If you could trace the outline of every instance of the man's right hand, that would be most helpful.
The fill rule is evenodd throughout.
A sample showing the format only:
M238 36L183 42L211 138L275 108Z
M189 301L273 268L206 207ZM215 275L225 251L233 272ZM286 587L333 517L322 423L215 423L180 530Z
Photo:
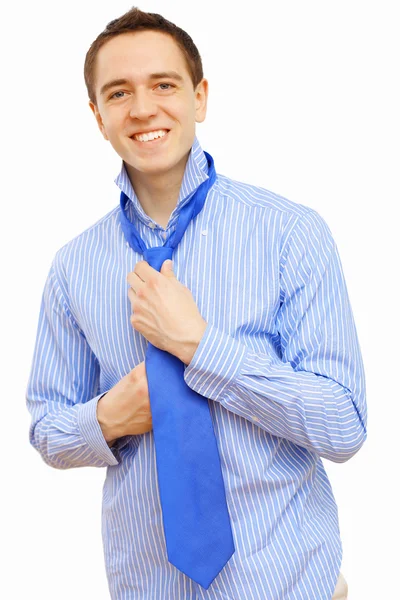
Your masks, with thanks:
M125 376L106 394L100 399L97 405L97 418L103 433L105 439L110 447L117 438L127 435L131 435L140 434L148 432L152 429L152 420L145 364L144 361L140 363Z

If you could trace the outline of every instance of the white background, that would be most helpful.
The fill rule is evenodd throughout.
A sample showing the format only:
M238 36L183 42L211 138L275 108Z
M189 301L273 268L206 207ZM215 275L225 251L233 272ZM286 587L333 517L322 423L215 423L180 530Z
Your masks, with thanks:
M398 254L399 154L399 23L394 2L342 1L329 2L203 1L178 0L166 2L141 0L140 9L159 13L188 31L199 48L210 90L207 120L196 129L202 147L213 155L218 173L264 187L317 210L326 219L339 248L365 363L369 412L369 438L359 453L347 464L325 463L338 504L344 552L342 570L349 584L351 600L399 597L398 438L399 406L397 343L399 333ZM59 471L47 467L28 442L29 415L25 407L25 391L31 363L41 294L54 252L117 205L120 193L113 181L122 163L110 145L103 140L90 110L82 73L85 55L91 43L109 22L133 6L128 2L91 0L65 3L40 1L17 3L2 14L1 57L2 217L1 221L2 413L2 571L0 596L15 599L108 599L100 530L101 490L106 470L90 468Z

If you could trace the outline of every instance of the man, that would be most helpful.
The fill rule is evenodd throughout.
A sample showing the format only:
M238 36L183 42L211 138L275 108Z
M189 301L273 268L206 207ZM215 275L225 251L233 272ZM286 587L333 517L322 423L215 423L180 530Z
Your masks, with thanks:
M357 452L366 438L366 409L363 366L354 322L337 250L327 225L315 211L259 188L218 175L199 214L190 223L170 262L164 260L160 271L152 267L125 237L120 205L56 253L44 290L27 401L32 417L30 441L49 465L60 469L84 466L108 467L103 496L103 542L110 592L113 599L210 599L327 600L347 597L346 584L340 572L342 553L336 504L320 457L343 463ZM147 248L162 246L175 232L183 210L208 178L211 168L195 134L195 123L205 120L208 94L207 80L203 78L200 56L189 35L161 17L134 9L109 24L86 55L85 78L92 110L102 133L122 159L122 169L115 181L127 201L125 218L134 224ZM145 359L148 343L178 358L184 364L184 382L208 401L219 452L235 551L209 587L203 588L168 561L158 485L152 419Z

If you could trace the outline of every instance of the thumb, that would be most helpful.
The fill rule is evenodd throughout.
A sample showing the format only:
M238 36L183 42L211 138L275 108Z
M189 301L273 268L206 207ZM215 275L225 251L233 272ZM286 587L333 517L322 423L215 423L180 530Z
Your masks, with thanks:
M175 277L175 275L173 269L173 264L172 260L168 259L163 262L160 273L161 272L164 276L171 277Z

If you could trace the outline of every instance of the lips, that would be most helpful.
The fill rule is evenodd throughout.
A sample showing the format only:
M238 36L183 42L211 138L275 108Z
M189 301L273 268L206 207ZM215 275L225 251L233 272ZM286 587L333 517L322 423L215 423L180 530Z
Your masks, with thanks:
M154 146L160 144L168 137L170 130L164 130L167 132L164 136L156 138L155 139L146 141L146 142L137 140L132 136L129 138L136 144L141 146L139 147L143 147L147 146L149 147ZM135 134L133 135L137 135L139 134ZM145 133L147 132L142 132Z
M166 128L157 128L159 129L154 129L143 131L136 132L130 136L132 140L134 137L136 135L142 135L147 134L158 131L165 131L167 134L170 130Z

